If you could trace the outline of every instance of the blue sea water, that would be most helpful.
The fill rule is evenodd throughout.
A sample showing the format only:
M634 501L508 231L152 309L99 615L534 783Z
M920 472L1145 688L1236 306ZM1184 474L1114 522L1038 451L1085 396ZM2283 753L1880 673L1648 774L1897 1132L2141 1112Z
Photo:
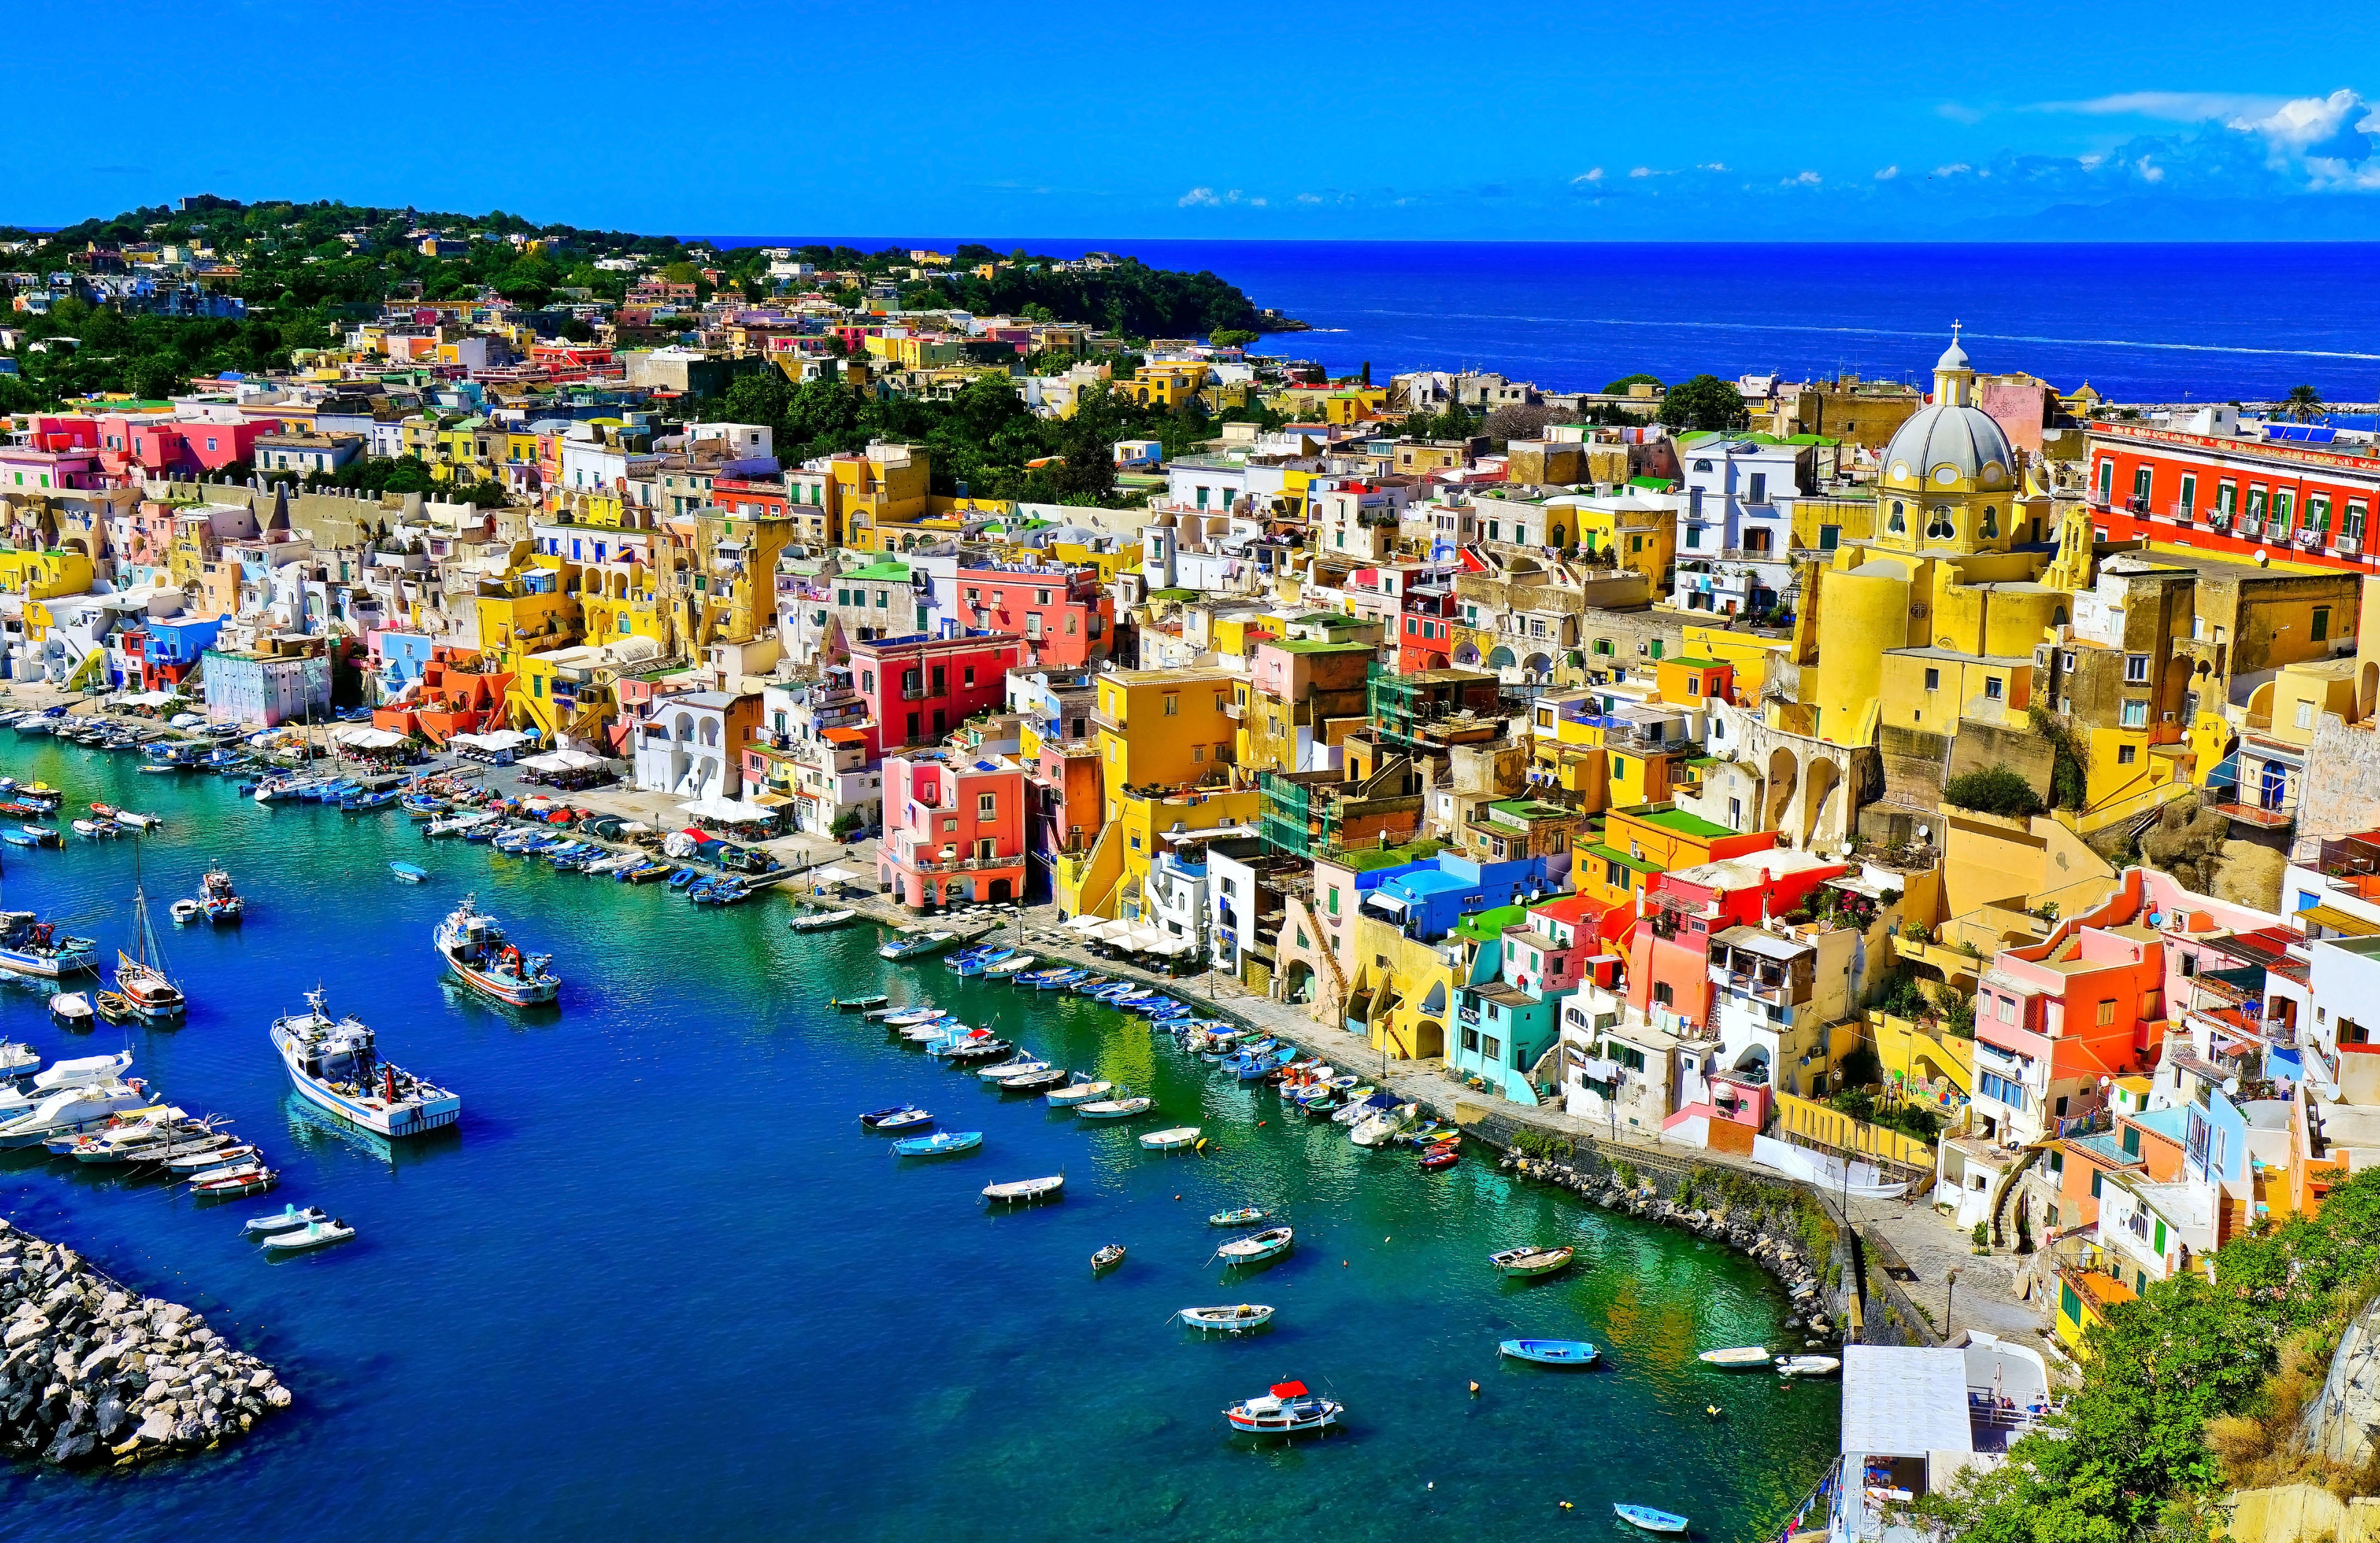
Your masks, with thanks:
M223 861L250 899L243 927L165 929L164 949L194 1001L187 1027L130 1034L140 1071L186 1109L229 1113L285 1175L272 1197L200 1207L164 1185L19 1153L0 1158L0 1211L146 1291L187 1302L284 1374L296 1407L222 1451L127 1472L0 1467L0 1536L307 1539L362 1525L376 1538L958 1537L992 1543L1064 1536L1229 1543L1312 1527L1361 1543L1437 1529L1527 1543L1605 1528L1620 1499L1687 1512L1708 1538L1771 1537L1829 1462L1839 1421L1833 1388L1707 1373L1693 1357L1709 1346L1780 1340L1779 1291L1740 1257L1511 1182L1473 1159L1440 1177L1281 1112L1276 1096L1227 1083L1106 1007L878 961L872 927L797 938L775 901L723 911L419 835L405 819L238 801L224 782L139 776L125 759L0 734L0 771L167 817L140 859L155 906ZM1156 1095L1164 1122L1202 1124L1216 1146L1207 1159L1143 1153L1129 1127L1091 1127L944 1068L827 1001L878 990L940 1002L1051 1057ZM315 1122L290 1095L264 1030L313 986L379 1029L385 1054L463 1094L459 1131L398 1150ZM440 984L428 933L467 889L569 978L559 1013L515 1017ZM130 842L6 856L5 899L121 942L136 858ZM1349 1404L1348 1429L1323 1441L1259 1450L1229 1440L1219 1410L1283 1377L1300 1377ZM1235 1282L1212 1264L1208 1212L1254 1201L1282 1207L1300 1236L1293 1254ZM860 1110L912 1100L986 1138L977 1156L903 1163L855 1124ZM273 1263L241 1240L239 1221L288 1202L320 1205L359 1229L352 1245ZM72 1039L49 1026L36 989L0 987L0 1033L56 1056L115 1049L119 1029ZM1253 1300L1281 1308L1271 1333L1204 1343L1166 1319L1182 1306ZM1580 1266L1543 1283L1506 1282L1484 1262L1491 1247L1560 1238L1581 1246ZM1494 1342L1520 1334L1595 1340L1605 1363L1578 1374L1499 1363ZM1013 1215L986 1214L983 1184L1062 1171L1064 1200ZM1087 1257L1111 1240L1131 1249L1122 1269L1094 1281ZM431 868L431 885L394 885L384 864L401 857Z
M1128 252L1157 267L1210 271L1318 331L1269 338L1264 346L1350 371L1370 362L1377 379L1415 369L1495 371L1552 389L1590 390L1638 371L1674 382L1694 373L1778 372L1793 381L1841 373L1924 383L1957 320L1978 370L2031 372L2069 390L2085 382L2119 400L2258 400L2311 383L2329 400L2370 404L2380 397L2380 244L1785 244L1379 242L1243 242L998 238L983 244L1071 258L1091 249ZM872 251L890 246L953 248L953 237L737 237L721 239L738 245L824 239Z

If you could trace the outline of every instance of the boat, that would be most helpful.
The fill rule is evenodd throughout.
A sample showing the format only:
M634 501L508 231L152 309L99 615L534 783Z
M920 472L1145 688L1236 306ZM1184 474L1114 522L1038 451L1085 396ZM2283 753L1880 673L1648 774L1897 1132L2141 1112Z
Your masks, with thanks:
M863 1113L858 1120L868 1129L879 1131L893 1131L914 1129L931 1123L932 1117L929 1112L916 1106L905 1105L890 1107Z
M1027 1057L1010 1061L992 1067L978 1070L976 1074L980 1079L1004 1087L1013 1080L1037 1077L1057 1069L1039 1058Z
M1303 1382L1292 1380L1271 1385L1268 1392L1226 1408L1222 1413L1235 1432L1261 1435L1289 1435L1322 1431L1341 1419L1344 1405L1312 1393Z
M1095 1275L1121 1264L1126 1257L1126 1247L1119 1244L1111 1244L1097 1249L1091 1257L1091 1270Z
M0 1114L0 1148L19 1148L43 1144L57 1136L97 1129L125 1112L151 1108L149 1096L137 1079L86 1085L60 1086L16 1107L14 1113Z
M114 817L122 826L144 832L156 828L164 823L160 817L119 809Z
M798 932L814 932L827 930L844 926L857 917L856 910L844 909L808 912L791 918L788 924L790 929Z
M1035 955L1020 952L986 967L983 973L986 979L1004 979L1015 977L1029 969L1036 962Z
M355 1230L335 1218L325 1221L311 1221L304 1226L273 1234L263 1240L262 1248L274 1253L297 1252L350 1240L356 1236Z
M427 882L430 877L428 870L415 864L402 861L393 861L388 865L394 879L400 882L418 884Z
M1529 1246L1512 1248L1491 1253L1489 1262L1500 1274L1516 1277L1536 1277L1554 1274L1566 1268L1574 1259L1575 1248L1565 1245L1549 1247Z
M1174 1316L1184 1323L1201 1330L1235 1333L1248 1332L1268 1325L1276 1310L1269 1305L1237 1305L1183 1308Z
M987 1185L982 1192L986 1198L998 1203L1025 1204L1058 1197L1062 1194L1064 1182L1062 1174L1024 1180L997 1183Z
M496 820L500 818L492 810L472 810L454 814L433 820L424 828L424 837L436 838L461 834Z
M320 1209L311 1207L301 1209L292 1203L285 1208L285 1212L251 1219L244 1224L244 1232L249 1237L261 1237L287 1232L330 1219Z
M1094 1081L1086 1083L1074 1083L1052 1091L1046 1096L1046 1102L1054 1107L1066 1108L1079 1106L1100 1098L1111 1089L1112 1085L1105 1081Z
M0 829L0 842L15 847L29 849L36 847L39 844L30 835L19 830Z
M1570 1367L1591 1366L1597 1358L1599 1352L1594 1344L1582 1341L1540 1339L1512 1339L1500 1342L1499 1352L1503 1356L1539 1364Z
M336 1117L383 1137L408 1137L454 1124L460 1119L460 1096L414 1076L377 1055L375 1032L353 1016L334 1021L324 1010L324 993L320 988L307 994L308 1011L274 1020L269 1035L300 1098Z
M1036 1095L1070 1085L1075 1075L1071 1070L1052 1066L1045 1071L1002 1080L998 1085L1001 1092Z
M1838 1358L1822 1355L1779 1355L1774 1364L1781 1377L1821 1377L1833 1375L1840 1370L1841 1361Z
M679 869L671 874L667 881L667 888L675 891L683 891L692 884L700 875L698 870L691 869Z
M120 834L123 828L112 820L78 818L70 822L71 828L76 833L88 839L104 839Z
M1208 1220L1210 1226L1233 1227L1248 1225L1271 1219L1273 1213L1270 1209L1257 1207L1248 1207L1210 1214Z
M903 1139L892 1143L891 1150L897 1156L924 1158L954 1155L979 1148L983 1138L982 1132L941 1132L930 1136Z
M402 796L397 801L400 808L409 816L418 820L429 820L449 812L452 807L447 801L423 793L409 793Z
M215 1145L201 1147L188 1144L169 1156L163 1151L150 1154L150 1160L162 1160L166 1168L178 1177L186 1177L221 1167L242 1165L261 1159L261 1150L252 1145L226 1141Z
M1369 1148L1383 1144L1412 1123L1416 1109L1414 1104L1392 1105L1357 1124L1350 1133L1350 1139L1354 1145Z
M1765 1346L1754 1345L1717 1349L1701 1353L1696 1358L1705 1365L1728 1369L1767 1368L1771 1363L1770 1354Z
M888 1027L898 1029L942 1021L952 1016L948 1010L929 1007L917 1007L891 1014L881 1020Z
M524 955L519 948L507 942L496 917L475 910L475 895L468 893L434 930L435 948L453 974L468 987L499 1002L516 1007L545 1005L555 1002L563 979L552 971L550 954Z
M217 924L238 921L244 913L245 900L235 890L231 877L227 871L218 869L210 870L202 876L200 901L209 920Z
M58 847L63 845L63 837L59 832L50 826L27 823L20 828L26 841L22 844L37 847Z
M1424 1152L1417 1164L1423 1171L1435 1172L1450 1168L1459 1162L1460 1153L1455 1148L1440 1146Z
M1650 1507L1629 1503L1614 1502L1613 1512L1620 1519L1645 1531L1668 1535L1683 1535L1689 1530L1689 1523L1686 1517Z
M1075 1106L1076 1116L1087 1120L1122 1120L1148 1112L1153 1106L1153 1100L1146 1096L1131 1096L1094 1100Z
M834 999L830 1005L842 1010L869 1012L885 1006L890 1000L885 994L878 994L844 999Z
M1202 1129L1198 1126L1181 1126L1140 1135L1137 1139L1144 1148L1154 1150L1169 1150L1193 1147L1199 1141Z
M170 918L177 925L186 925L196 920L203 912L203 905L197 899L184 898L173 902L168 907Z
M94 1027L94 1014L90 997L85 993L78 991L56 994L50 999L48 1005L53 1019L60 1028L72 1032L89 1030Z
M164 954L146 909L145 893L140 881L136 850L136 883L133 906L134 954L127 954L119 948L113 990L102 993L96 1004L101 1015L119 1023L134 1020L149 1025L177 1024L187 1016L187 995L166 971Z
M1229 1241L1217 1249L1216 1254L1227 1266L1245 1266L1274 1258L1289 1251L1294 1241L1293 1230L1286 1226L1269 1229Z
M277 1185L278 1173L273 1170L258 1167L200 1183L193 1182L190 1192L195 1199L214 1199L238 1197L267 1192Z
M895 962L929 955L956 942L956 933L936 930L921 933L905 934L887 942L878 951L880 957Z

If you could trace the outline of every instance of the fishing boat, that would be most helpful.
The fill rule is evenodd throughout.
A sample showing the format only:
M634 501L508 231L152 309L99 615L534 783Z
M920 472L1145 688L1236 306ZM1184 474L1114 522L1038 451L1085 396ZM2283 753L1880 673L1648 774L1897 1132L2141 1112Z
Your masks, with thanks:
M916 1105L892 1106L866 1112L859 1116L859 1122L869 1130L885 1131L912 1129L930 1123L932 1118L929 1112Z
M1181 1126L1140 1135L1137 1138L1140 1146L1147 1149L1157 1150L1170 1150L1193 1147L1199 1141L1202 1128L1198 1126Z
M932 1048L929 1052L951 1061L955 1064L967 1064L994 1060L1011 1054L1015 1048L1012 1042L990 1035L989 1031L978 1030L973 1035L951 1046Z
M1269 1229L1229 1241L1216 1250L1217 1257L1229 1266L1250 1265L1277 1257L1290 1250L1294 1241L1293 1230L1286 1226Z
M320 988L307 994L308 1011L274 1020L269 1036L300 1097L337 1118L385 1137L409 1137L457 1123L461 1106L459 1096L408 1074L377 1055L375 1032L353 1016L334 1021L324 1010L324 993Z
M1412 1123L1415 1109L1411 1103L1391 1106L1356 1125L1350 1133L1350 1139L1356 1146L1368 1148L1382 1145Z
M253 1145L225 1141L217 1145L203 1147L188 1144L169 1156L163 1152L150 1154L152 1160L161 1160L169 1172L181 1178L225 1166L236 1166L261 1160L261 1150Z
M996 1203L1014 1204L1027 1204L1059 1197L1062 1192L1064 1179L1062 1175L1049 1176L992 1184L986 1186L982 1193L986 1198Z
M1498 1251L1490 1254L1489 1261L1499 1273L1514 1277L1536 1277L1553 1274L1566 1268L1573 1260L1575 1249L1566 1245L1552 1247L1526 1246Z
M1248 1225L1271 1219L1274 1213L1269 1209L1257 1207L1248 1207L1209 1214L1208 1220L1209 1226L1232 1227Z
M959 1154L980 1148L983 1137L982 1132L941 1132L930 1136L902 1139L892 1144L892 1151L900 1157L927 1158Z
M270 1253L287 1253L307 1250L353 1239L356 1235L355 1230L337 1219L321 1221L311 1221L301 1227L273 1233L263 1240L262 1247Z
M1047 1061L1028 1056L978 1070L976 1074L980 1079L1002 1085L1013 1077L1031 1076L1046 1073L1053 1069Z
M1126 1256L1126 1247L1119 1244L1111 1244L1095 1250L1090 1261L1092 1272L1097 1275L1122 1263Z
M891 1014L880 1020L889 1027L898 1029L948 1019L952 1015L948 1010L929 1007L917 1007Z
M426 794L418 792L404 794L397 801L400 808L410 817L418 820L429 820L449 812L452 807L446 800Z
M420 884L428 881L430 875L427 869L409 862L393 861L388 864L393 878L397 881L411 884Z
M288 1232L330 1219L318 1208L298 1208L293 1202L280 1213L251 1219L244 1224L244 1233L250 1237L262 1237Z
M1106 1081L1093 1081L1085 1083L1074 1083L1050 1092L1045 1100L1053 1107L1067 1108L1079 1106L1099 1099L1111 1090L1112 1085Z
M1126 1119L1147 1112L1153 1107L1153 1100L1146 1096L1129 1096L1090 1101L1074 1106L1076 1115L1081 1119L1100 1121Z
M1812 1355L1778 1356L1774 1364L1781 1378L1832 1376L1840 1370L1841 1363L1838 1357Z
M844 909L808 912L791 918L788 924L790 929L798 932L817 932L839 928L856 919L858 915L854 909Z
M904 1041L926 1047L929 1054L941 1055L969 1042L986 1032L944 1017L898 1027L895 1031Z
M121 833L122 827L113 820L78 818L70 822L71 828L77 834L88 839L104 839L115 836Z
M896 962L927 956L951 945L956 939L956 934L949 931L936 930L920 933L905 934L887 942L878 951L880 957Z
M0 1112L0 1148L19 1148L43 1144L59 1135L77 1134L101 1127L121 1112L150 1107L150 1097L137 1078L120 1082L110 1080L102 1084L61 1086L40 1094L27 1107L20 1104L13 1114Z
M1599 1354L1597 1347L1586 1342L1565 1340L1536 1339L1512 1339L1500 1342L1498 1349L1502 1356L1545 1365L1570 1367L1585 1367L1594 1364Z
M64 798L63 791L39 781L29 784L20 784L16 790L16 796L20 800L46 812L55 811L62 806Z
M1439 1146L1427 1150L1419 1160L1418 1166L1426 1172L1438 1172L1452 1167L1459 1161L1460 1154L1457 1148L1446 1146Z
M1268 1392L1226 1408L1222 1413L1235 1432L1260 1435L1289 1435L1323 1431L1341 1418L1344 1405L1312 1393L1301 1380L1272 1384Z
M115 817L119 823L128 828L144 832L157 828L163 824L162 818L128 810L118 809Z
M838 998L832 1001L831 1005L841 1010L868 1012L884 1007L889 1002L889 997L881 993L850 998Z
M53 827L27 823L20 828L25 841L19 844L38 847L58 847L63 845L63 835Z
M1620 1519L1645 1531L1667 1535L1683 1535L1689 1530L1689 1523L1686 1517L1650 1507L1630 1503L1614 1502L1613 1512Z
M1235 1305L1183 1308L1175 1316L1180 1321L1202 1330L1232 1333L1249 1332L1266 1326L1274 1315L1276 1309L1269 1305Z
M1705 1365L1725 1369L1767 1368L1771 1363L1769 1353L1765 1346L1754 1345L1717 1349L1701 1353L1696 1358Z
M983 973L986 979L1009 979L1020 975L1031 968L1037 961L1034 955L1020 951L988 966Z
M62 1029L71 1032L89 1031L94 1025L94 1012L89 996L82 991L59 993L49 1000L48 1005L53 1020Z
M96 1005L101 1015L116 1024L135 1020L148 1025L176 1024L184 1020L188 1003L183 990L167 972L164 955L146 908L145 893L140 882L136 853L136 883L133 907L134 954L118 953L113 990L101 993Z
M542 1005L555 1002L563 979L552 969L551 954L524 955L520 949L507 942L496 917L475 910L475 895L467 893L459 906L440 923L434 932L435 948L453 974L468 987L495 1001L516 1007Z
M245 901L235 890L231 877L227 871L218 869L210 870L202 876L199 899L208 919L216 924L239 921L244 912Z

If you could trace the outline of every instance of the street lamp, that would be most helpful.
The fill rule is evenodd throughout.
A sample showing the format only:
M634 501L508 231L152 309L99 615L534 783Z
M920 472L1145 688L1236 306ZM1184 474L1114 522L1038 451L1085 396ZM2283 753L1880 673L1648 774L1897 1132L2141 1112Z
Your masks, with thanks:
M1961 1269L1954 1267L1948 1271L1943 1333L1945 1340L1949 1336L1951 1325L1951 1306L1955 1296L1956 1282L1961 1272Z

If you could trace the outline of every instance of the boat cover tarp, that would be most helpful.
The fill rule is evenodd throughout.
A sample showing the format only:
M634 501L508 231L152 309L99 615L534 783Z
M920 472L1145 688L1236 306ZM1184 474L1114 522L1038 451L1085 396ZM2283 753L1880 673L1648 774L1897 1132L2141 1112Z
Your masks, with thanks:
M1834 1155L1815 1151L1768 1137L1755 1136L1752 1157L1755 1164L1818 1186L1829 1193L1841 1194L1847 1185L1843 1160ZM1874 1164L1853 1160L1849 1166L1848 1191L1853 1197L1875 1199L1899 1198L1910 1188L1906 1182L1888 1182Z
M1936 1452L1972 1452L1973 1448L1967 1391L1966 1352L1956 1348L1923 1348L1853 1344L1844 1347L1841 1383L1841 1450L1848 1453L1919 1457Z

